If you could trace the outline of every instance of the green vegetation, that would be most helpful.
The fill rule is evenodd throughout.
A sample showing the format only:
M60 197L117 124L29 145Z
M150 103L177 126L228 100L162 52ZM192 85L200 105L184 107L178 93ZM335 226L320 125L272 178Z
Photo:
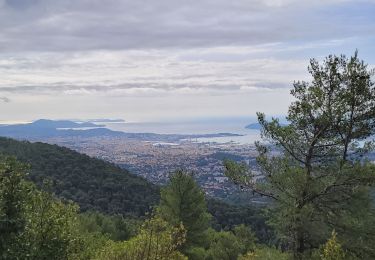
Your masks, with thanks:
M0 152L7 155L14 156L19 160L32 166L28 176L31 181L42 187L44 179L50 179L52 187L51 188L58 197L73 201L79 204L81 210L85 211L89 210L98 211L111 214L129 214L137 216L143 215L150 210L150 206L156 204L159 199L159 189L142 178L129 173L129 172L114 165L73 151L69 149L57 146L40 143L21 142L5 138L0 138Z
M109 242L98 254L97 259L115 260L119 259L130 260L157 259L164 260L182 260L187 258L177 250L185 241L185 235L186 233L183 225L173 227L163 220L157 217L154 217L149 220L146 220L137 236L128 241L122 242Z
M33 143L0 137L0 154L11 156L16 156L18 160L31 166L26 178L37 184L38 188L44 188L44 180L50 180L49 190L53 192L57 197L66 200L71 200L78 204L81 212L100 212L105 214L120 215L132 218L144 216L148 212L160 201L159 187L148 182L142 178L136 176L110 163L78 153L69 149L43 143ZM243 223L252 227L262 242L270 239L264 219L261 215L259 207L243 207L231 205L214 199L208 199L207 203L210 214L213 216L214 228L218 230L223 229L230 229L234 226Z
M256 205L250 206L238 206L225 203L219 200L211 199L207 199L207 205L208 211L213 217L211 221L211 227L218 231L223 230L230 230L234 229L238 225L243 224L250 227L254 231L259 242L263 243L272 244L276 243L274 232L266 223L267 219L262 212L264 208Z
M235 226L232 231L216 231L210 227L210 216L207 210L204 195L195 182L191 175L182 171L177 171L171 178L169 183L162 191L160 205L150 217L145 216L143 221L119 215L108 216L101 213L91 212L79 213L78 206L69 201L57 199L54 194L46 191L52 189L51 183L47 182L43 184L43 190L39 189L31 182L26 179L29 168L12 157L0 157L0 203L1 259L188 259L235 259L240 255L256 248L256 238L252 230L244 225Z
M171 175L169 183L161 190L161 198L159 206L156 211L157 215L173 226L183 225L186 229L186 242L178 248L190 259L223 260L228 260L237 259L237 257L250 251L255 250L257 239L251 228L244 225L233 226L231 230L225 231L224 230L216 231L210 227L210 216L208 212L204 196L194 179L191 173L185 172L180 170Z
M239 257L238 260L288 260L290 259L290 255L275 248L265 247L260 247L255 250L255 251L247 253L246 255L242 256Z
M205 199L203 192L196 183L191 175L180 170L171 175L169 183L161 190L161 195L160 204L158 208L158 214L165 220L172 225L175 226L182 223L187 230L186 242L183 248L187 251L192 247L199 247L203 246L207 239L205 233L209 226L209 223L211 216L208 214Z
M5 158L0 161L0 221L1 225L0 230L1 248L0 255L1 259L73 259L78 256L83 240L78 232L77 211L78 207L70 203L64 203L56 199L50 194L36 189L34 185L25 180L26 169L25 165L19 163L13 158Z
M337 240L337 235L334 230L332 233L332 237L330 238L324 246L322 251L323 251L321 255L322 260L340 260L345 259L345 253L340 244Z
M86 212L79 215L80 228L84 231L91 233L95 233L103 235L109 238L114 241L120 241L127 240L136 235L138 229L142 223L141 219L132 218L128 217L126 218L121 215L105 215L101 213L97 212Z

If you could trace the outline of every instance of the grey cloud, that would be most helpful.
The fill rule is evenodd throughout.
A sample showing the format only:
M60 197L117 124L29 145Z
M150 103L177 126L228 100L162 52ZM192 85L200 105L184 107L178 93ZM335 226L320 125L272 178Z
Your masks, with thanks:
M295 40L317 40L348 37L354 33L358 35L366 35L374 33L374 24L365 20L360 24L352 25L344 15L323 12L324 8L334 5L340 10L340 6L347 7L350 3L332 0L317 4L306 1L255 1L241 0L237 1L217 0L186 1L166 0L153 1L149 0L136 1L130 0L109 0L105 1L93 0L68 0L64 1L38 0L29 1L23 0L7 0L0 11L0 22L1 48L5 51L44 51L48 50L53 51L99 49L134 49L206 47L230 45L248 45ZM372 4L362 0L363 8L375 8ZM352 14L353 17L361 14ZM358 4L356 0L353 4Z
M119 92L132 94L136 92L147 94L153 91L160 93L166 92L170 94L174 90L179 93L186 91L196 92L221 93L225 90L235 91L244 86L271 88L276 85L278 89L292 83L293 79L305 80L305 67L307 63L302 60L282 60L262 58L251 58L252 52L260 50L264 53L271 54L270 50L263 46L256 48L245 48L233 47L201 49L178 51L101 51L58 53L19 53L12 55L0 55L0 72L3 76L0 82L0 92L6 93L15 92L19 94L36 93L77 93L97 94ZM227 57L227 60L211 60L211 55ZM239 52L245 58L241 61L236 57L232 60Z
M161 84L156 82L146 83L133 83L117 85L94 85L79 86L60 83L54 85L50 84L45 86L35 86L31 85L25 86L0 87L0 92L7 93L29 95L59 95L63 94L68 95L85 95L89 94L102 95L135 96L147 96L152 95L154 96L166 94L197 94L202 93L214 95L224 95L230 93L235 93L241 91L271 91L286 87L285 83L279 82L263 82L261 83L239 84L222 84L218 83L206 84ZM9 102L9 99L2 97L0 100L5 102Z
M10 99L6 97L0 97L0 102L9 103L10 101Z
M12 8L17 9L23 10L31 7L35 5L38 1L39 0L5 0L6 5Z

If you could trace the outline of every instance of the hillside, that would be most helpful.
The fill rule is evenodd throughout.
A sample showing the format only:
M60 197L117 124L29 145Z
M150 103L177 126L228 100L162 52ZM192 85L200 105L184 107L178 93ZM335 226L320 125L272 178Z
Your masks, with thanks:
M159 198L159 191L158 187L148 182L142 178L131 174L127 171L107 162L84 155L63 147L41 143L22 142L0 137L0 153L16 156L20 161L29 163L32 166L28 178L40 186L44 180L49 179L53 182L53 190L57 196L66 199L72 200L78 203L83 211L88 210L96 210L107 213L114 213L142 215L149 210L150 206L156 204Z
M0 154L16 156L20 161L28 163L31 167L29 174L30 180L41 186L44 180L53 180L52 190L58 197L76 202L82 211L93 210L109 214L118 214L138 216L143 215L159 202L159 187L142 178L135 175L108 162L87 156L66 148L43 143L33 143L25 141L18 141L0 136ZM242 223L250 225L256 233L260 241L268 241L271 236L267 227L258 207L247 207L231 205L211 198L207 198L208 210L213 216L213 226L217 229L227 229Z

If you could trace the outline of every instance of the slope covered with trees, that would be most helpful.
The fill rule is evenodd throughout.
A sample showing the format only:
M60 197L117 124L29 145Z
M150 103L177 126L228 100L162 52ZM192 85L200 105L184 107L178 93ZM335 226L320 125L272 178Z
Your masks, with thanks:
M78 153L69 149L50 144L21 141L0 137L0 154L15 156L20 161L31 165L27 178L42 188L44 180L50 180L49 188L57 197L67 200L72 200L80 206L80 211L96 211L107 214L117 214L135 216L142 216L146 213L151 211L152 207L158 204L160 196L159 192L160 187L148 182L148 181L110 163ZM262 241L267 241L271 238L264 219L260 213L260 209L256 207L246 207L231 205L215 199L209 198L207 202L209 211L213 216L212 222L215 229L229 229L238 224L243 223L251 225ZM96 219L101 218L96 215Z
M84 155L63 147L41 143L33 143L20 141L4 138L0 138L0 153L17 157L17 159L31 166L28 177L32 181L40 187L45 179L50 179L53 192L59 197L78 203L83 211L90 210L94 210L112 214L116 213L137 215L141 215L150 210L150 206L155 205L159 199L159 188L140 177L134 175L125 170L107 162Z
M228 231L222 230L216 231L208 226L208 222L199 229L194 229L194 219L203 216L209 216L203 194L189 173L179 171L172 175L169 183L164 189L160 203L150 216L139 227L140 221L134 221L118 216L111 217L92 212L79 215L78 206L71 202L62 201L54 197L51 193L37 189L35 185L26 179L27 166L20 163L11 157L0 157L0 259L76 259L117 260L121 259L138 260L148 259L159 260L189 259L197 260L274 259L289 259L290 254L273 247L257 243L257 239L252 230L245 225L239 225ZM315 259L345 259L346 254L333 231L332 236L322 248L321 255L316 254ZM186 242L198 233L200 238L197 245L193 239L190 243ZM194 209L194 205L197 200L200 206ZM196 194L187 192L192 187ZM191 231L188 237L189 227Z
M243 225L234 227L232 231L216 231L210 227L209 219L210 215L207 210L204 194L190 174L180 171L175 173L167 186L163 189L161 202L151 215L142 220L129 219L119 215L109 216L93 212L79 213L78 205L72 202L58 199L50 192L38 189L35 184L26 179L29 167L19 162L13 157L0 157L0 259L7 259L110 259L162 259L166 260L177 259L234 259L239 255L255 249L256 239L250 228ZM44 182L44 189L50 188L49 183ZM199 243L195 240L199 237Z

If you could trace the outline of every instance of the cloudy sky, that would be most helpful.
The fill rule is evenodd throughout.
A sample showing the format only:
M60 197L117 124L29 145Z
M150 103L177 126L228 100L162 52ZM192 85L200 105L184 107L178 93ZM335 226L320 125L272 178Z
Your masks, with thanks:
M293 0L137 0L0 0L0 121L19 120L31 120L39 118L122 118L132 121L155 121L179 118L252 116L258 110L271 114L284 114L291 99L288 93L294 80L309 80L306 70L310 56L320 59L331 53L351 55L357 47L361 58L371 65L375 64L375 0L329 0L315 1Z

